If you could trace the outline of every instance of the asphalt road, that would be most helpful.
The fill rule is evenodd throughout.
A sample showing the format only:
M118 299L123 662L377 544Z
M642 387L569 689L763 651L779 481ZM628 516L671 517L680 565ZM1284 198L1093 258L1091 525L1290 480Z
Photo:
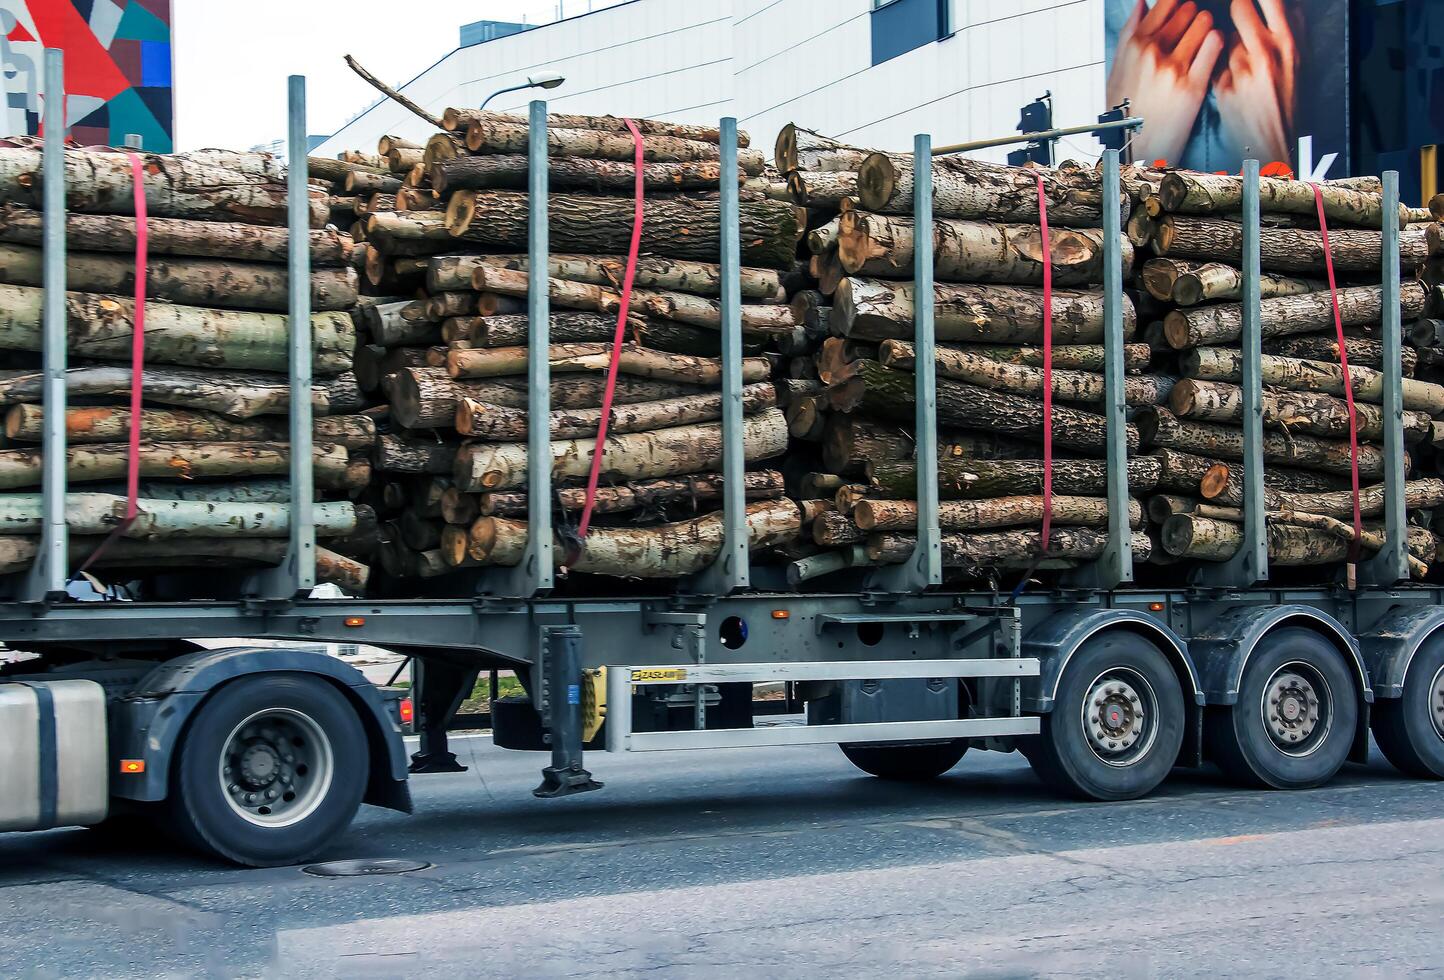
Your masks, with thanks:
M1046 793L1020 757L977 752L937 783L909 788L858 775L833 747L589 757L604 791L561 801L533 800L541 757L498 750L479 736L456 742L471 772L414 779L415 816L367 809L327 856L416 858L435 867L400 876L322 880L295 869L239 870L173 851L159 833L112 839L88 830L0 836L0 976L280 975L319 978L450 976L879 976L986 976L1388 975L1440 969L1438 934L1444 900L1444 784L1402 780L1382 761L1348 769L1326 789L1285 794L1240 790L1212 772L1178 773L1151 799L1117 806L1064 802Z

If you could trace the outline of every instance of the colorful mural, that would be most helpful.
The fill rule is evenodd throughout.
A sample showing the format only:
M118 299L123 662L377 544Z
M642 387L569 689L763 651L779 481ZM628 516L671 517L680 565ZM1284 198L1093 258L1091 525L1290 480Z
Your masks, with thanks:
M66 116L72 138L81 145L123 145L128 135L138 136L144 149L164 153L173 151L173 107L171 25L171 0L0 0L0 80L5 96L2 136L40 133L43 88L43 49L56 46L65 50Z

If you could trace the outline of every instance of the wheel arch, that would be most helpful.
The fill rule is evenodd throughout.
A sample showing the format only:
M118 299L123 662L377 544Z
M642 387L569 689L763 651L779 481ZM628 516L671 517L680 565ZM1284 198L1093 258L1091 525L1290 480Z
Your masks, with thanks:
M318 677L339 691L357 713L368 743L368 778L364 802L406 812L411 811L406 752L399 732L374 686L358 670L328 655L286 648L233 647L201 651L168 661L147 674L134 691L113 705L110 733L115 757L143 762L143 771L132 775L118 775L112 778L112 795L136 801L163 801L168 793L174 753L197 711L220 689L245 678L268 674L287 673Z
M1358 640L1361 656L1370 677L1375 699L1396 699L1401 697L1409 668L1414 658L1426 642L1439 635L1444 627L1444 607L1430 606L1406 610L1394 609L1368 632L1359 635Z
M1316 633L1335 647L1351 669L1360 715L1350 754L1351 761L1366 761L1368 752L1369 708L1375 697L1359 641L1334 617L1316 608L1299 604L1285 604L1274 606L1241 605L1231 608L1214 620L1204 632L1190 638L1189 645L1203 682L1203 692L1208 705L1230 707L1237 703L1243 674L1250 657L1267 635L1283 628L1299 626Z

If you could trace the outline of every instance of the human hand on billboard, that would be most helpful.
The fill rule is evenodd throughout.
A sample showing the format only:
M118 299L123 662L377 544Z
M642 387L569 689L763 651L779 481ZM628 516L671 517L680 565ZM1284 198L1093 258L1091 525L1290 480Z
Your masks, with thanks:
M1121 32L1107 84L1108 105L1117 105L1126 99L1131 100L1133 114L1146 121L1134 144L1137 159L1179 161L1209 87L1209 83L1225 44L1221 33L1214 28L1212 15L1189 0L1159 0L1150 11L1143 0L1139 0Z
M1215 87L1223 126L1234 144L1250 156L1266 161L1288 161L1293 123L1298 55L1283 0L1256 0L1264 13L1261 20L1254 0L1232 0L1231 13L1238 35Z

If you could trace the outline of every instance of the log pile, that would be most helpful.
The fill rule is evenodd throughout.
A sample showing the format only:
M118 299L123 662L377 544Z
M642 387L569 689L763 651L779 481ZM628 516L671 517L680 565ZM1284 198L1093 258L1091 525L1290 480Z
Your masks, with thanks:
M90 558L111 532L122 529L93 562L102 577L119 568L134 576L178 569L249 567L278 563L287 548L289 444L286 188L283 162L268 154L206 151L185 155L145 155L142 160L148 219L141 418L131 416L132 348L136 323L136 230L131 163L124 153L86 150L66 153L67 243L65 316L68 347L66 432L69 493L66 504L74 567ZM370 484L369 452L376 435L352 369L358 284L352 239L329 225L333 204L328 181L312 184L310 245L315 427L314 467L320 578L364 592L376 537L372 510L353 501ZM41 150L29 147L0 149L0 400L4 408L5 445L0 450L1 572L16 572L33 564L41 522L42 322ZM142 478L137 517L126 524L126 476L133 464ZM141 453L133 461L127 440L138 423Z
M574 532L583 511L622 298L634 206L635 146L623 119L553 115L548 119L550 255L545 273L550 301L551 447L557 562L569 573L674 581L705 568L721 550L721 431L720 132L715 128L637 120L644 140L644 213L641 241L589 533L579 542ZM350 177L351 189L370 191L354 227L368 291L356 373L363 389L389 409L375 452L383 530L382 567L402 592L417 588L406 580L456 574L473 576L520 562L527 541L528 323L526 307L532 274L527 253L528 122L523 117L449 109L425 146L384 149L391 178ZM773 375L779 352L802 330L783 288L803 229L783 187L741 135L739 149L748 521L756 562L789 552L800 536L800 514L771 463L785 457L789 438Z
M1346 560L1354 536L1349 415L1345 385L1353 389L1364 529L1358 551L1364 559L1379 548L1385 466L1381 318L1381 226L1399 222L1404 391L1403 429L1411 530L1408 544L1412 574L1424 576L1436 553L1429 512L1440 504L1434 448L1444 406L1441 363L1431 268L1439 248L1438 226L1422 224L1413 209L1387 216L1379 188L1340 182L1320 185L1346 341L1340 351L1314 192L1305 182L1261 178L1262 361L1265 476L1271 566L1310 566L1305 575L1329 574ZM1230 558L1241 544L1242 372L1241 177L1169 171L1145 199L1147 236L1135 277L1140 300L1150 311L1146 332L1158 360L1173 365L1180 378L1165 403L1140 413L1137 423L1145 450L1186 456L1202 479L1190 489L1177 488L1148 501L1163 551L1171 560L1214 561Z

